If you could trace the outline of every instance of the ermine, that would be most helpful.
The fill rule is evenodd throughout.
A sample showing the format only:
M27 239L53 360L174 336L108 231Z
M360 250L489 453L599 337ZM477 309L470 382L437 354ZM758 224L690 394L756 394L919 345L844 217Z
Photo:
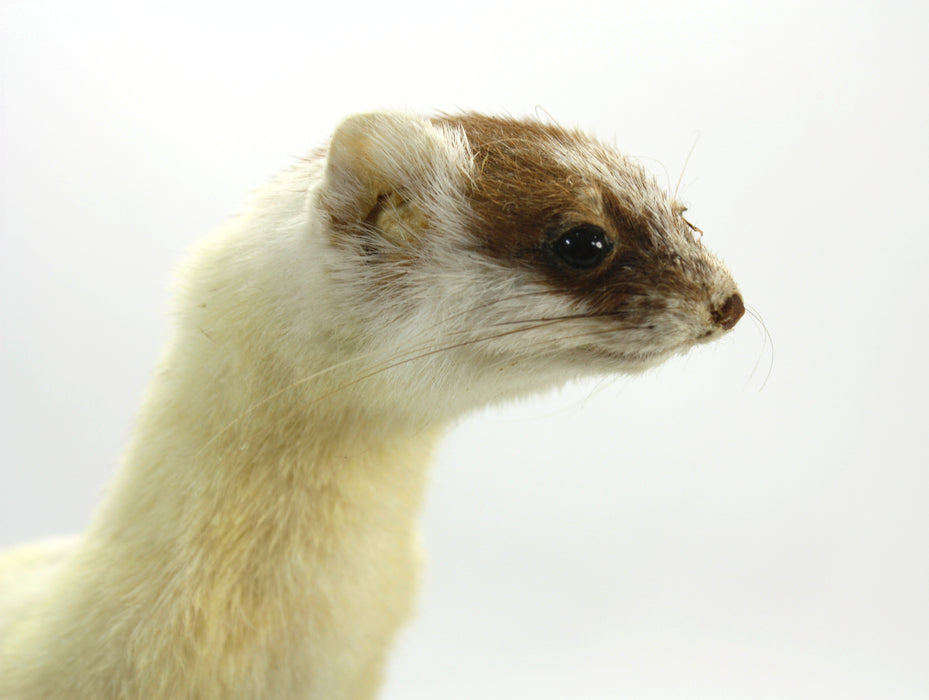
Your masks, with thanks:
M195 248L181 271L176 292L174 332L151 382L119 472L82 537L12 550L0 558L0 697L23 699L355 699L375 697L391 640L410 613L418 571L416 521L431 453L446 426L476 408L594 374L637 372L730 331L744 313L742 298L725 266L705 249L681 206L629 159L582 133L534 121L476 115L421 117L394 112L352 116L339 125L327 146L259 190L243 213Z

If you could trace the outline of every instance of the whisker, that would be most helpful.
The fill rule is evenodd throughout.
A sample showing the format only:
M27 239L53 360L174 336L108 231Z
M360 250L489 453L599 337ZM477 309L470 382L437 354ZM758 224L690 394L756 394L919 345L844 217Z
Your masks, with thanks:
M596 314L559 317L561 318L516 321L511 323L532 324L523 328L519 328L501 333L486 335L447 345L410 357L394 361L377 368L342 385L331 392L316 398L313 402L327 398L355 384L389 370L407 363L453 349L483 342L523 332L530 331L560 323L566 321L593 318L600 316L607 316L612 314ZM593 330L589 330L571 335L563 335L558 339L565 340L601 335L639 328L638 324ZM527 343L525 347L530 348L541 346L550 346L551 338L545 338ZM550 354L556 354L553 349Z
M616 332L634 330L642 327L638 325L625 325L593 330L587 330L582 332L569 335L563 335L559 336L558 340L571 340L579 338L591 337L610 334ZM563 350L563 348L551 348L552 338L543 338L527 342L524 347L527 348L535 348L541 346L549 348L551 352L542 354L550 354L554 355ZM523 330L533 330L537 328L550 325L554 325L560 322L581 319L594 318L598 315L593 315L589 316L570 316L551 320L550 322L523 329L515 329L514 333ZM533 321L523 321L524 323Z
M700 133L698 132L695 137L693 144L688 153L682 168L681 173L676 184L672 198L676 200L679 190L681 184L689 162L695 150L700 138Z
M440 339L435 338L411 347L395 355L394 359L372 371L368 372L324 395L316 398L313 403L329 397L359 382L406 363L469 344L486 341L516 333L542 327L558 321L540 323L527 321L536 324L525 328L515 329L494 335L477 338L447 345L424 352L419 352ZM250 406L238 416L218 430L198 451L198 456L223 434L256 410L284 394L349 364L380 354L379 349L349 358L341 362L329 366L291 383ZM445 335L460 335L472 331L461 330Z
M511 321L503 321L490 324L490 327L504 326L525 323L535 323L552 322L587 319L613 317L624 316L626 312L619 311L615 312L582 313L557 317L546 317L535 319L527 319ZM626 330L629 328L624 328L621 330Z
M469 308L450 315L443 318L444 322L450 321L463 315L475 312L475 311L484 310L501 303L523 298L550 294L549 290L536 290L532 291L501 297L469 307ZM459 331L459 333L469 331Z
M763 356L770 343L770 359L768 369L765 377L759 389L759 393L764 389L773 372L774 356L774 341L764 321L759 312L750 306L746 305L746 309L750 316L760 329L762 333L762 346L749 376L743 389L747 387L748 383L755 374L758 369Z
M488 335L484 335L458 342L448 344L408 357L412 353L418 352L422 347L427 347L429 343L398 353L391 361L348 383L326 396L330 396L340 390L377 374L410 362L454 349L492 340L523 332L535 330L567 321L617 316L619 312L605 312L594 314L581 314L547 318L535 318L489 324L488 328L518 324L524 327ZM600 335L639 328L639 325L626 325L587 331L577 334L561 336L562 339L570 339ZM547 338L534 342L530 342L526 347L533 347L540 344L549 344L551 339ZM454 335L472 331L457 331Z
M602 312L592 314L588 313L500 322L489 324L488 329L516 325L520 327L501 332L484 335L427 349L441 340L464 334L474 334L473 329L455 331L414 344L395 354L391 360L372 367L357 377L314 399L312 404L330 397L354 385L377 375L408 363L454 349L467 346L570 321L621 316L623 312ZM379 354L379 349L348 358L344 361L333 364L293 382L249 406L244 412L217 431L200 449L200 454L222 435L255 411L286 393L348 365L363 361ZM541 290L503 297L471 307L448 317L443 320L450 320L458 316L518 298L548 293ZM561 337L566 340L632 329L638 326L632 325L593 330ZM531 347L551 343L549 338L527 345Z
M329 397L353 385L377 375L413 361L458 348L499 338L526 331L533 330L557 323L557 319L552 321L537 323L524 328L515 329L496 334L484 336L450 344L390 363L358 377L328 393L314 399L314 403ZM533 323L531 320L526 323Z

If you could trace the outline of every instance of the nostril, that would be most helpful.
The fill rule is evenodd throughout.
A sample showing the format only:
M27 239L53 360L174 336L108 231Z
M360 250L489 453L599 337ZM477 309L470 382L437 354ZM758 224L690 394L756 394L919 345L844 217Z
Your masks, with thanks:
M731 330L744 314L745 310L742 298L737 292L728 297L722 305L712 312L713 321L725 330Z

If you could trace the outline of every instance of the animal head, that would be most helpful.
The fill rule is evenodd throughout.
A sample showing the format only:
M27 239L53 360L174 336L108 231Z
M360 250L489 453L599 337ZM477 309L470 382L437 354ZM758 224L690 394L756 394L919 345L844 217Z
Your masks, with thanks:
M703 247L698 230L684 218L684 209L633 161L585 134L542 123L472 114L426 118L397 113L373 113L350 117L337 128L325 157L324 174L314 196L328 245L327 270L338 292L344 326L376 359L370 366L415 394L484 402L541 389L580 375L639 371L731 330L745 311L741 297L726 267Z

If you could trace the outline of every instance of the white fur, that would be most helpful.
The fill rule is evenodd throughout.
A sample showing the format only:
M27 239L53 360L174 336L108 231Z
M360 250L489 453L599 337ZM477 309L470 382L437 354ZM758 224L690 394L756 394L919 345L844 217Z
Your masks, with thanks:
M375 695L389 642L410 611L418 574L415 522L433 443L451 419L477 406L550 386L583 372L634 370L692 343L706 325L706 312L678 299L669 304L663 340L604 335L602 324L580 320L571 326L533 322L578 312L577 303L546 288L534 277L475 252L467 222L466 184L478 174L464 133L419 118L389 113L353 117L337 130L326 157L301 163L256 193L245 213L196 247L179 275L176 330L152 380L119 473L87 532L73 544L15 550L0 561L0 697L34 700L93 698L307 698L321 700L369 698ZM361 215L388 189L401 190L430 229L381 242L405 257L401 284L391 286L382 266L364 263L358 241L332 236L332 213ZM592 359L579 367L570 353L590 341L589 330L604 347L632 347L641 360ZM617 178L613 164L596 151L565 155L581 170ZM720 287L731 294L732 282L722 270Z

